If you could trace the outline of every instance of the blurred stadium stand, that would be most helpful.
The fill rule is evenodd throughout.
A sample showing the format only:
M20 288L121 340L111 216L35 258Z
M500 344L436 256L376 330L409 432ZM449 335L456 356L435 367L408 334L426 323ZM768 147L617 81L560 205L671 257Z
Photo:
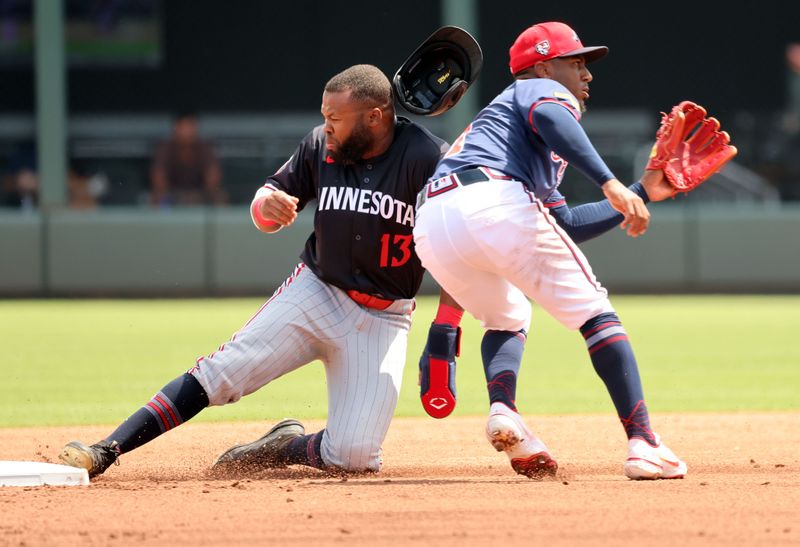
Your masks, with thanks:
M111 34L94 34L85 17L97 3L90 0L62 0L66 8L66 144L69 160L89 173L102 173L107 188L96 211L0 209L0 295L258 294L280 282L299 253L312 222L307 210L297 226L271 238L253 230L245 207L258 187L291 155L300 138L321 121L318 110L322 85L333 74L355 63L372 63L391 75L415 45L442 24L464 23L445 19L472 7L474 27L463 24L476 35L486 55L482 74L468 94L479 108L510 82L506 55L512 39L528 25L545 20L562 20L573 26L586 44L608 44L612 54L591 67L594 77L590 107L582 123L600 153L620 180L631 182L639 176L663 110L686 98L701 103L720 119L740 151L735 161L693 194L660 205L650 234L631 243L619 231L584 245L598 274L611 289L635 291L800 291L800 203L800 178L800 64L792 65L786 48L800 43L800 2L761 0L758 10L719 10L714 4L678 0L672 11L692 14L693 20L715 21L713 40L706 25L689 25L670 39L655 39L651 7L640 3L571 3L492 2L476 0L352 0L333 4L311 0L283 3L243 0L228 5L215 1L120 0L111 6L132 10L118 28L146 30L138 48L105 47ZM190 109L198 114L201 134L214 141L232 206L206 210L191 208L166 214L146 207L151 159L156 143L169 135L174 112ZM36 87L30 19L32 0L13 0L14 14L23 18L16 50L0 33L0 177L5 173L20 143L36 140ZM573 204L598 200L602 193L571 168L560 189ZM461 129L460 105L445 116L429 119L413 118L450 141ZM104 19L104 32L114 30L113 19ZM82 49L75 56L75 29Z
M69 160L80 162L88 172L104 174L108 181L108 190L101 200L102 205L137 205L147 203L150 164L154 148L170 131L171 114L129 115L79 115L71 116L68 131ZM231 204L247 204L263 181L287 160L300 140L310 128L320 123L320 116L313 112L289 114L215 114L199 116L201 133L213 141L223 169L223 184L230 196ZM643 110L596 110L586 113L584 126L601 155L615 174L624 181L635 181L643 169L657 124L657 116ZM777 182L773 182L758 172L768 173L775 163L765 154L755 155L749 145L758 142L753 129L742 128L735 133L740 155L726 169L691 195L692 200L720 202L776 202L782 198ZM34 119L25 116L0 114L0 167L13 150L13 143L34 138ZM574 170L568 170L561 189L572 202L587 202L599 199L599 192ZM441 119L416 119L435 132L441 132ZM795 196L785 189L787 201Z
M70 160L81 164L88 172L104 174L108 181L108 189L100 204L129 206L146 204L149 190L149 171L155 145L170 133L172 116L168 114L117 115L111 114L78 114L70 118L67 139ZM318 114L312 112L289 114L227 114L199 115L201 134L213 141L223 169L223 186L229 193L231 204L249 204L256 189L290 157L301 138L322 120ZM34 121L30 116L0 114L0 167L14 150L14 143L34 139ZM440 132L441 120L420 120L432 130Z
M593 66L592 100L583 124L613 171L624 180L633 180L639 151L651 141L660 112L686 97L701 103L721 120L741 152L735 162L753 173L734 168L737 190L731 197L711 184L693 199L774 199L765 182L777 189L783 200L800 200L800 73L794 72L787 47L800 41L800 3L763 0L759 10L717 10L710 4L678 1L698 19L715 20L715 40L709 40L704 26L683 28L680 39L652 41L651 12L635 2L624 8L627 32L615 32L617 17L602 4L532 4L523 0L506 0L500 10L494 3L475 0L409 0L401 4L387 1L353 0L331 7L314 0L278 4L254 0L241 0L223 9L218 1L121 0L100 9L92 0L61 0L66 10L69 155L90 170L104 171L111 183L103 205L139 204L148 186L149 157L157 140L168 136L171 113L189 108L199 114L203 133L218 145L224 179L234 204L247 202L254 188L289 156L299 138L320 120L317 113L322 83L334 73L355 62L373 63L391 75L413 46L449 17L474 10L471 20L486 57L482 74L470 93L480 106L510 82L506 57L510 41L527 25L544 20L562 20L574 26L585 43L608 44L612 54ZM3 16L18 18L17 46L0 35L0 174L17 140L34 138L34 83L30 26L32 0L14 0ZM569 170L563 189L572 200L584 202L597 199L597 192ZM460 129L436 119L424 121L440 136L451 140ZM737 69L750 56L757 60L746 71ZM357 23L359 31L330 33L330 29L350 28ZM737 48L729 46L742 41L741 28L748 28L746 42ZM128 44L126 35L139 36Z

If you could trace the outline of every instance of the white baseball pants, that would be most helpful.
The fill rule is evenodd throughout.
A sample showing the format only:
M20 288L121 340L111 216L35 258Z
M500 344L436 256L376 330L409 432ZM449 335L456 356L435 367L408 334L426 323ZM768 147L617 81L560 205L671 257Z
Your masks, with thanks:
M527 299L532 299L568 328L577 329L589 319L601 313L614 311L607 297L607 292L597 281L584 255L540 202L519 181L489 180L455 188L426 199L417 212L414 236L416 251L423 265L455 300L481 322L486 329L508 331L529 330L531 318L531 307Z

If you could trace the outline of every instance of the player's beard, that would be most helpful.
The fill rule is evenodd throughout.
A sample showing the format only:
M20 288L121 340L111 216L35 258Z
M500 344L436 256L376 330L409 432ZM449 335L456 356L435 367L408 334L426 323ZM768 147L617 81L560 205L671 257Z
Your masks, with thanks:
M356 163L362 160L364 155L373 147L374 142L374 138L363 122L359 122L347 139L340 144L338 150L331 150L329 154L335 162L342 164L351 164Z

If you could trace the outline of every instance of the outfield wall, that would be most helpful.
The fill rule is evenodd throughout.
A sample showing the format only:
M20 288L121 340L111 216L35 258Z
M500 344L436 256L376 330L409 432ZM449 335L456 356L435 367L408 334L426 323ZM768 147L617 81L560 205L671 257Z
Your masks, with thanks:
M274 235L262 234L252 226L247 208L235 208L158 211L116 208L89 212L65 211L47 214L0 211L0 293L4 296L166 296L246 294L261 295L271 293L289 274L313 225L311 213L303 212L293 226ZM647 235L633 240L618 229L582 246L601 282L613 291L638 292L800 292L800 206L730 208L672 204L653 207L653 221ZM435 284L427 278L422 292L435 292Z

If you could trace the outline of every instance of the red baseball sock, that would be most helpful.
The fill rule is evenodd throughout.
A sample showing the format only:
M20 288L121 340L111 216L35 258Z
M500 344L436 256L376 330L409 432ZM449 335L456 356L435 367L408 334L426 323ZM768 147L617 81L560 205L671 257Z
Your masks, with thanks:
M435 318L433 323L440 324L445 324L454 327L458 327L462 319L464 311L446 304L440 304Z

